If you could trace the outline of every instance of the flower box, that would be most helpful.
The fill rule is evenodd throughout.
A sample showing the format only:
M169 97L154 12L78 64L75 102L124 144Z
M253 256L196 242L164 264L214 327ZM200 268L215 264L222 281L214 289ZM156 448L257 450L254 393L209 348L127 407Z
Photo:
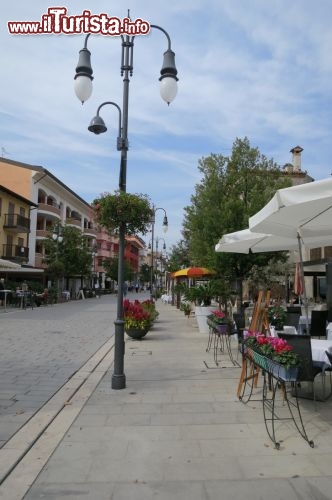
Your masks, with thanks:
M230 320L226 317L224 313L218 310L210 312L212 313L208 315L206 319L207 325L218 333L223 334L230 334Z
M287 367L263 355L252 348L248 347L246 350L246 355L258 366L263 370L270 374L274 377L280 380L285 381L296 381L298 376L299 368L298 366Z

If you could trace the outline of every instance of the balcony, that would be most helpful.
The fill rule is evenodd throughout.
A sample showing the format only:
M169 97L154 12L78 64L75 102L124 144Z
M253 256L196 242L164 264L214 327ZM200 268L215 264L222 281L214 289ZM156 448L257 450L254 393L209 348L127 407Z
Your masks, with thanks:
M36 238L39 239L49 238L52 233L52 229L40 230L42 229L37 229L36 232Z
M90 228L86 227L83 229L84 235L93 237L95 238L97 236L98 232L97 230L91 227Z
M66 218L66 225L71 226L73 226L81 229L81 220L73 218Z
M43 261L44 259L44 257L42 253L37 253L36 251L35 258L35 267L38 268L43 268L43 269L47 268L48 264Z
M53 205L42 203L38 203L38 212L41 213L57 216L59 219L61 214L60 209L57 205Z
M2 258L7 259L8 259L19 262L24 262L28 261L29 255L29 248L24 246L7 244L3 244Z
M9 214L5 214L5 220L3 228L8 232L15 233L29 233L30 231L30 219L19 214L11 213Z

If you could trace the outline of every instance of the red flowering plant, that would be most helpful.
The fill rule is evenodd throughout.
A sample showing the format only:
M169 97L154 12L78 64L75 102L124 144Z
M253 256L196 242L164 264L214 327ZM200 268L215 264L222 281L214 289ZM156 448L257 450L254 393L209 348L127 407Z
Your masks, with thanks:
M230 322L229 318L227 317L226 316L224 312L218 309L216 310L211 311L211 313L208 317L208 319L212 322L216 324L229 324Z
M144 310L146 311L150 314L151 320L152 322L157 318L159 314L157 310L156 311L156 306L154 301L150 299L148 299L143 301L142 300L141 304Z
M292 351L293 348L283 339L275 337L268 337L260 332L249 332L244 342L246 346L251 348L259 353L288 368L292 366L297 366L301 363L298 355Z
M132 302L127 299L125 299L123 303L124 308L124 312L125 330L133 328L145 330L149 328L152 322L151 317L151 313L145 309L140 301L136 300Z

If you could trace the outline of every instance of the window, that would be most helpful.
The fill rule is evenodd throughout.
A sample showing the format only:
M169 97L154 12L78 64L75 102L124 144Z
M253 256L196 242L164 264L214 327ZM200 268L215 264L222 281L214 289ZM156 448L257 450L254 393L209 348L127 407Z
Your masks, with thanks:
M324 248L324 257L327 258L331 258L332 256L332 246L329 246Z
M320 248L315 248L310 250L310 260L320 260L322 257L322 249Z

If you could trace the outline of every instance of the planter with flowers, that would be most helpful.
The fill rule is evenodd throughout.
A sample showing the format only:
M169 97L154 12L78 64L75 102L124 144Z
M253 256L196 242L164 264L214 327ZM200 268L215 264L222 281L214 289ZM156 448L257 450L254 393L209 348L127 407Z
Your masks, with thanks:
M298 374L300 362L299 356L292 351L292 347L288 344L286 340L274 337L267 337L259 332L249 332L249 333L244 342L246 355L258 366L263 370L269 373L276 378L283 381L296 381Z
M230 319L226 317L225 313L217 309L218 310L212 310L210 314L207 317L207 322L208 326L212 328L218 332L222 333L225 331L225 327L223 325L231 326L233 324L232 323Z
M148 332L152 326L155 320L159 313L155 310L154 303L151 301L147 301L141 302L137 300L132 302L125 298L124 303L124 321L125 323L124 328L127 335L132 338L136 339L140 339L144 337Z

